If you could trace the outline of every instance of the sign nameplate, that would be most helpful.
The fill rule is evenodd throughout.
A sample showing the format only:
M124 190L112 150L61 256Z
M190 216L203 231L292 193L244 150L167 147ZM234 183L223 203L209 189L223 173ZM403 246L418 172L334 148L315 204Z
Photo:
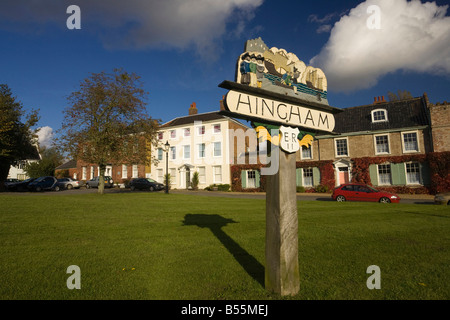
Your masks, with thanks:
M332 132L335 126L335 120L333 114L328 112L318 110L290 103L257 96L246 93L231 90L226 94L225 105L229 112L252 118L257 118L265 121L278 123L287 126L300 127L329 132Z

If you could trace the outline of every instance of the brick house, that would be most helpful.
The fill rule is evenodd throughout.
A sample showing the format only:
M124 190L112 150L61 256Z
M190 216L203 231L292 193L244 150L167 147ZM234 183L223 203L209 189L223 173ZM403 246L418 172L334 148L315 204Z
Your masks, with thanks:
M297 152L297 186L309 191L328 190L347 182L361 182L376 186L381 189L403 193L432 193L450 190L450 184L450 106L445 102L441 104L430 104L426 93L421 97L389 102L382 97L375 98L372 104L347 108L335 115L336 124L335 135L317 134L311 147L302 149ZM259 177L259 166L252 165L232 167L237 182L233 186L233 190L264 190L263 179L250 189L244 180L246 175L253 171L251 175Z

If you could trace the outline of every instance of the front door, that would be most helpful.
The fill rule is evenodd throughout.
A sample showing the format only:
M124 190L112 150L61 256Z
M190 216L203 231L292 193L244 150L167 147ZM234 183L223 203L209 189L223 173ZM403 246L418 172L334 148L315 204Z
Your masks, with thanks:
M349 176L348 167L340 167L339 170L339 185L345 184L349 183Z
M187 167L185 172L186 182L186 189L189 189L191 181L190 183L190 168Z

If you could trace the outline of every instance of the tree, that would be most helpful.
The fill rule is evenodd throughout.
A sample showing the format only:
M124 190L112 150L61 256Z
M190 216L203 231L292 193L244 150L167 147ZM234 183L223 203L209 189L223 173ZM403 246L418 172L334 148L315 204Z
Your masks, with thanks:
M36 134L37 130L32 131L32 127L39 121L38 110L33 110L27 114L22 110L22 103L12 96L10 88L5 84L0 84L0 182L3 182L7 178L10 166L16 164L21 160L25 160L29 154L33 154L33 149L37 138ZM25 117L25 123L21 122L21 117ZM0 183L0 189L5 185Z
M56 167L62 164L64 158L61 156L56 148L48 148L42 147L40 151L41 156L41 160L37 162L33 162L26 165L24 169L28 176L32 178L36 178L42 176L54 176Z
M140 77L133 73L129 73L120 69L114 69L114 73L91 73L90 77L81 82L79 90L72 93L68 98L69 106L63 111L64 117L60 132L61 134L57 141L62 149L72 157L85 162L98 165L100 173L99 193L104 193L104 173L107 165L124 163L129 164L138 163L149 164L151 160L150 153L152 145L156 145L156 133L158 122L147 115L144 100L147 94L144 90Z
M409 99L413 98L410 92L405 90L398 90L396 95L395 93L389 91L388 93L388 97L390 101L397 101Z

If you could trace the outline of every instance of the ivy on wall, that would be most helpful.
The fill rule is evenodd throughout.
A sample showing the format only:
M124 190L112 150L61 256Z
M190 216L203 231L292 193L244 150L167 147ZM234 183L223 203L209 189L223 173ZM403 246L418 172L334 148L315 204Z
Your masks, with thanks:
M434 152L432 153L411 155L371 157L355 158L351 159L352 163L352 182L357 182L372 185L369 168L371 164L399 163L412 162L427 163L430 169L430 185L416 187L402 186L377 186L377 189L395 193L408 194L434 194L440 192L450 191L450 152ZM335 186L335 172L332 159L322 161L302 161L296 162L296 168L308 168L317 167L320 171L320 186L306 191L313 192L320 188L322 191L326 187L330 192ZM257 164L251 165L235 165L231 166L232 191L263 192L266 190L266 177L261 175L260 187L250 189L246 188L242 188L241 174L242 170L260 170L265 165Z
M372 182L370 177L369 166L373 164L398 163L416 162L423 163L427 163L430 169L430 185L418 187L400 186L377 186L377 189L392 192L407 194L421 194L442 192L450 190L450 152L441 152L437 153L431 153L415 155L389 156L374 157L352 158L352 182L357 182L372 185Z

